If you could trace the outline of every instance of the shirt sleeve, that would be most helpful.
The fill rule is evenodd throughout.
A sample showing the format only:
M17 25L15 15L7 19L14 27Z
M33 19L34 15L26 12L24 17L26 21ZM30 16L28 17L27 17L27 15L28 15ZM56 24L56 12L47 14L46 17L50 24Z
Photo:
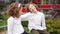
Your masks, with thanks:
M24 21L28 21L29 13L25 13L27 14L21 15L21 20Z
M8 34L13 34L13 20L7 20L8 26Z
M43 29L46 29L45 17L44 13L42 16L42 21L41 21Z

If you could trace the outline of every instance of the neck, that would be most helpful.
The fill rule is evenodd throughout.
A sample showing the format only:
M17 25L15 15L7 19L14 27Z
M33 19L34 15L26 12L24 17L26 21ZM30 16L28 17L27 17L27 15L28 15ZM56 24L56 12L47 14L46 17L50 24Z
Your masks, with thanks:
M37 10L33 13L37 13L38 11Z
M31 12L32 13L37 13L39 11L35 10L37 11Z

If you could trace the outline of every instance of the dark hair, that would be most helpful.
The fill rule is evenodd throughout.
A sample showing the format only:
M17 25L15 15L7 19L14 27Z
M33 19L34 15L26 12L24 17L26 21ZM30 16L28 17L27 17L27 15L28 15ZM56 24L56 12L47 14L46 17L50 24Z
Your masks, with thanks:
M8 10L8 17L12 16L15 17L20 17L18 16L19 12L18 3L11 3L13 4L9 5Z

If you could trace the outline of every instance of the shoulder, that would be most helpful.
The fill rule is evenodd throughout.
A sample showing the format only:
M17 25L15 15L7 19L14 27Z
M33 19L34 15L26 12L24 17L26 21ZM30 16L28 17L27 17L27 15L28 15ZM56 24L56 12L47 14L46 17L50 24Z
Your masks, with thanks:
M43 12L39 12L40 15L44 15L44 13Z
M44 15L44 13L43 12L39 12L39 14Z
M14 18L13 17L9 17L7 21L13 21Z
M26 13L20 16L30 15L29 14L31 13L29 12L27 13Z

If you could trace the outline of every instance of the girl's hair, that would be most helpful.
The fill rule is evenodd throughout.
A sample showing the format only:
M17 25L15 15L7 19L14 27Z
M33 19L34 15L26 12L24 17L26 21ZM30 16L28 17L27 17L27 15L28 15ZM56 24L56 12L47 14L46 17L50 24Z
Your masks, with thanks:
M19 15L19 10L18 3L11 3L13 4L9 5L8 10L8 17L12 16L13 17L17 17L18 18L19 17L18 13ZM20 6L20 8L21 8L21 7Z
M28 12L30 12L29 7L30 3L26 5L27 11Z

